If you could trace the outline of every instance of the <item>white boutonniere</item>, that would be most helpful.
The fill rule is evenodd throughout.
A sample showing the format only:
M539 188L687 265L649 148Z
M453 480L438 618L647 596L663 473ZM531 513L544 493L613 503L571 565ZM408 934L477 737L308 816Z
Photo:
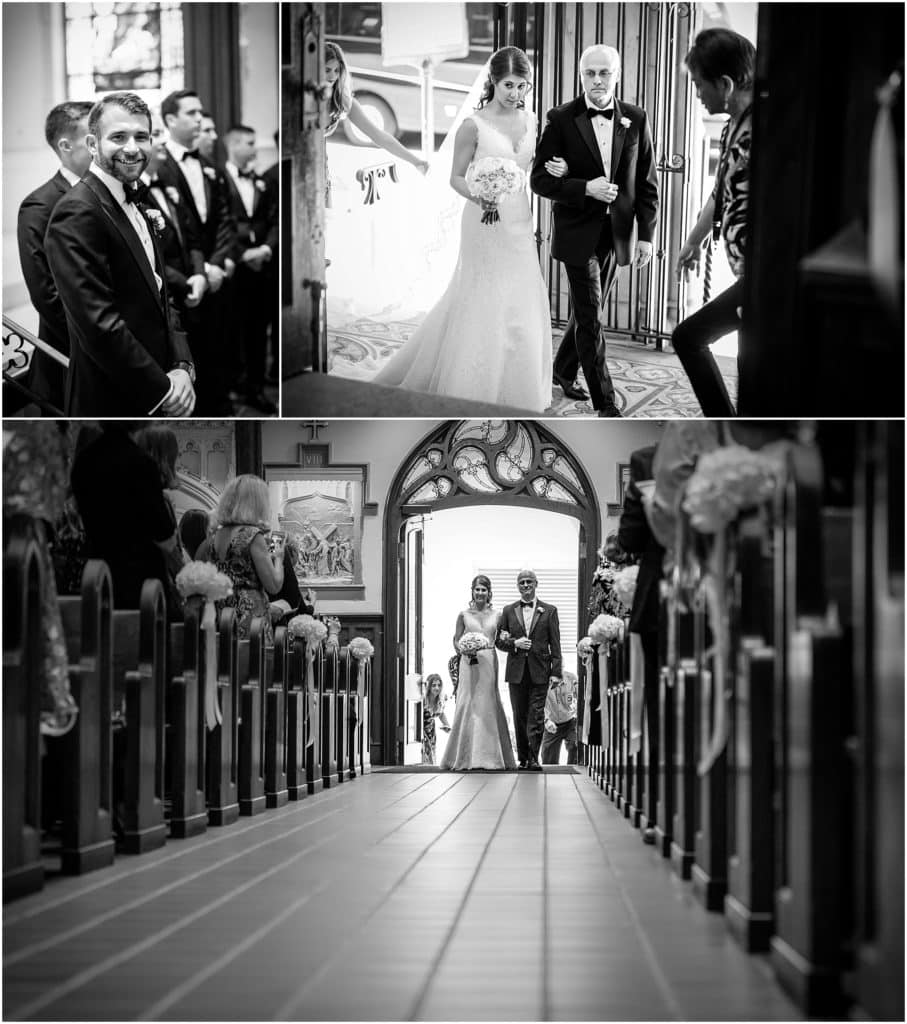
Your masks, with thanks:
M265 192L267 187L265 183L262 179L255 179L254 185L256 189L260 192Z
M630 119L624 116L620 118L620 125L625 129L629 128L631 124Z
M169 201L174 205L179 205L180 201L179 193L177 188L173 186L165 186L165 193Z
M165 225L163 216L158 210L145 208L143 211L147 220L151 226L155 234L160 237L164 231Z
M205 166L203 169L204 174L212 181L216 180L217 175L215 169L211 167Z

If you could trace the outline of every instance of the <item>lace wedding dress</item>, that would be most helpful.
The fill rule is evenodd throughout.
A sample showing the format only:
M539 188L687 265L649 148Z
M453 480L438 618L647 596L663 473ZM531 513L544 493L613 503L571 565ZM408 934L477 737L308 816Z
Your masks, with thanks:
M477 652L477 664L471 666L469 656L460 656L459 675L454 719L441 764L442 769L460 771L479 769L493 770L514 769L516 764L505 714L498 690L498 663L495 648ZM499 613L483 616L467 609L463 614L465 631L484 633L492 644L494 640Z
M499 202L500 221L490 225L481 223L482 211L476 203L466 202L462 213L460 249L456 268L445 293L417 329L375 379L377 383L450 396L486 401L542 413L551 405L552 349L549 302L538 263L528 192L528 177L536 141L535 117L526 111L524 133L516 145L478 112L469 118L476 125L477 143L473 162L487 156L513 160L527 175L527 185L520 192Z

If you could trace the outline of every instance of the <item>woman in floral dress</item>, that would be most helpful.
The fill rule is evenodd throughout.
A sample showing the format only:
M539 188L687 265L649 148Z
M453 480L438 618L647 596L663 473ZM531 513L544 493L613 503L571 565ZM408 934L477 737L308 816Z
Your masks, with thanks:
M269 611L270 601L269 594L277 594L283 583L284 574L282 545L269 549L270 504L267 486L260 478L250 474L242 474L227 485L218 504L217 515L218 526L211 543L209 560L233 582L233 594L221 603L236 608L239 639L249 639L252 620L260 616L263 621L263 639L267 645L274 641Z
M425 690L423 700L423 724L422 763L432 765L436 764L436 729L435 718L440 719L440 725L446 732L450 732L451 727L444 711L443 683L440 675L433 673L428 676L425 682Z

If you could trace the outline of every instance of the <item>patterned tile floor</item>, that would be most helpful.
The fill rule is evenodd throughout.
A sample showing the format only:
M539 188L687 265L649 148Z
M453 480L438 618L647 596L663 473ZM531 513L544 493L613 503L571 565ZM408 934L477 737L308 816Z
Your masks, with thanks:
M607 361L618 396L618 406L623 415L648 418L697 417L702 413L677 356L638 343L609 339L607 343ZM328 328L329 372L338 376L364 380L371 379L412 333L419 320L381 320L359 317L354 319L342 318ZM552 404L545 416L592 416L591 403L568 400L556 385L553 389ZM718 362L732 400L736 402L737 384L736 360L718 356ZM555 329L553 341L555 351L563 332Z
M44 891L4 907L4 1019L95 1020L802 1020L777 986L763 958L744 954L730 939L721 916L707 913L584 773L404 774L378 771L315 796L137 858L118 857L114 867L78 878L52 879Z

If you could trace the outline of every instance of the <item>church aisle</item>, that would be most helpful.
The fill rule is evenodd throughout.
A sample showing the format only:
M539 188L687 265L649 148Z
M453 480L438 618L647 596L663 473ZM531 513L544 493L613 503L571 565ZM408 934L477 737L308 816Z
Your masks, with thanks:
M745 954L733 943L720 915L706 913L585 774L402 774L378 771L297 803L137 858L118 858L112 868L79 878L54 879L44 890L7 907L4 917L4 1019L355 1020L567 1020L802 1020L776 985L763 959Z

